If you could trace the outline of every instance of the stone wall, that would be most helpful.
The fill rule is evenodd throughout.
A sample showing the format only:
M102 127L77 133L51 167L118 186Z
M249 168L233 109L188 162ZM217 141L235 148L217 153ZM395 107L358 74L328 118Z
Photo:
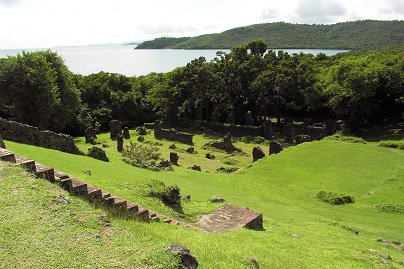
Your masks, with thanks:
M179 132L173 129L163 129L158 121L157 120L154 124L154 130L155 138L158 139L164 139L172 141L177 141L186 144L193 145L193 135L191 134Z
M0 135L6 140L48 148L58 150L65 152L76 154L82 154L76 146L72 137L64 134L58 134L51 131L42 131L35 127L19 123L18 122L10 121L0 118Z
M191 125L198 127L204 127L202 128L208 129L212 131L224 134L230 133L234 136L264 136L264 130L262 126L235 125L223 123L219 123L204 121L199 121L183 120L185 121Z

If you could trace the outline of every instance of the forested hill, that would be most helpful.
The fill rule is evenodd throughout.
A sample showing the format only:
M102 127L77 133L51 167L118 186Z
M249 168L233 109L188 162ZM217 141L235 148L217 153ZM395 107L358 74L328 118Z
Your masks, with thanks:
M344 49L361 50L379 48L404 43L404 21L378 21L367 20L363 21L347 22L328 25L323 25L293 24L281 22L263 24L259 24L231 29L221 33L204 35L189 38L185 37L181 38L160 38L140 44L136 49L160 49L164 48L181 49L228 49L241 44L246 44L254 40L260 39L266 43L269 48L281 48L285 49L290 48Z

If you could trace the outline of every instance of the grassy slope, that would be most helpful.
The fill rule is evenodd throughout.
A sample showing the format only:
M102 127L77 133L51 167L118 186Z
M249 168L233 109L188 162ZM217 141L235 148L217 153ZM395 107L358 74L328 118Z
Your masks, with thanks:
M127 222L116 217L107 215L105 211L95 208L77 197L71 197L57 186L42 180L38 180L28 177L25 172L15 167L7 167L0 170L0 243L1 247L0 256L0 268L126 268L176 268L173 258L165 253L165 241L160 238L156 240L150 237L150 233L143 233L144 223L131 222L131 228L126 228ZM54 198L61 195L71 202L67 204L54 202ZM102 217L111 219L111 225L102 222Z
M352 49L361 50L373 48L379 48L387 45L398 44L402 44L404 40L403 31L404 21L373 21L367 20L363 21L350 22L327 25L294 24L279 22L275 23L259 24L231 29L221 33L204 35L194 37L187 39L177 39L171 38L169 44L164 48L191 49L210 49L231 48L237 45L246 44L254 40L261 39L267 44L269 48L309 48L328 49L332 48L337 49ZM161 38L141 44L138 48L161 48Z
M103 163L84 156L75 156L55 151L30 146L7 142L8 148L82 178L81 169L90 169L93 175L84 179L94 184L130 200L139 201L150 208L171 213L155 201L137 194L139 187L151 179L159 179L171 184L179 184L183 193L189 193L192 197L191 205L186 207L190 212L205 211L210 208L203 202L215 194L222 195L229 202L264 212L264 232L241 230L220 234L208 234L162 224L140 226L143 234L151 234L165 242L170 241L180 242L188 246L198 258L202 268L245 268L245 262L249 256L254 256L263 268L377 268L382 266L381 260L387 253L393 257L392 268L398 268L397 260L404 260L404 254L398 250L380 245L376 240L381 237L390 240L404 241L404 214L382 213L375 209L375 205L385 203L404 204L404 152L396 149L379 148L374 144L358 144L330 140L308 143L287 149L281 154L262 160L240 173L228 175L192 171L178 167L175 172L153 172L131 167L113 158L111 163ZM351 205L333 206L320 202L313 198L320 190L348 193L354 195L357 202ZM343 229L338 225L360 228L359 236L355 236L350 232ZM126 228L132 232L138 232L139 224L125 221ZM291 237L289 233L300 234L300 238Z

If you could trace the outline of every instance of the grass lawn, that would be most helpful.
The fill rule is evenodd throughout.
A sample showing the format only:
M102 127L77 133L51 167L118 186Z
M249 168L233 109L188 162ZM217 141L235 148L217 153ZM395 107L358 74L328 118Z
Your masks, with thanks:
M168 185L175 184L179 186L182 194L191 194L191 202L184 202L185 219L195 221L199 216L212 210L219 205L212 205L206 201L215 194L225 198L227 202L250 208L264 214L264 231L253 231L242 229L221 234L211 234L159 223L155 224L145 224L114 218L113 223L121 228L127 236L137 238L133 241L134 249L139 247L137 241L142 242L152 237L157 246L164 246L164 242L177 242L189 247L198 259L201 268L248 268L249 257L254 257L262 268L402 268L399 262L404 260L403 250L397 247L385 246L376 241L380 238L390 241L404 241L404 212L382 211L383 205L393 205L394 209L404 207L404 150L377 147L377 143L360 144L334 140L325 140L303 144L285 149L282 153L256 162L251 166L251 151L255 144L236 143L247 155L231 156L214 152L218 157L215 161L207 160L201 146L212 138L199 135L194 138L198 156L181 152L188 146L176 143L180 157L180 167L175 167L175 172L155 172L130 166L122 161L115 144L104 133L98 140L109 145L105 152L112 162L106 163L84 156L77 156L56 151L5 141L8 149L73 175L123 198L140 204L161 213L181 217L181 215L167 207L159 201L144 195L144 185L153 180L161 180ZM314 197L321 191L349 194L355 197L355 203L337 206L322 202ZM213 172L227 158L238 160L242 171L232 174L221 174ZM163 158L168 158L169 146L173 142L159 141ZM201 164L203 172L192 171L186 168L194 164ZM81 139L77 139L78 146L86 152L88 147ZM149 134L145 140L152 144L158 143ZM83 169L91 170L91 176L84 174ZM350 229L359 229L357 237ZM393 260L384 259L389 254Z

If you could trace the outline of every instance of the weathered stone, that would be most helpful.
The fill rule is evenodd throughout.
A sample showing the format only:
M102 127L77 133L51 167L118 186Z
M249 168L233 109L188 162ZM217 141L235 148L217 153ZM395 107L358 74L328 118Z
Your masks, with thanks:
M177 244L172 244L167 247L167 250L172 254L181 258L181 266L178 268L189 269L194 269L198 268L198 263L196 258L191 254L190 250L181 245Z
M140 135L137 140L140 142L144 142L145 140L144 136Z
M161 122L157 120L154 124L154 132L155 138L160 140L163 139L174 141L177 141L186 144L192 145L193 143L193 136L194 135L185 133L179 132L173 129L163 129L161 126Z
M260 147L254 147L252 152L253 158L253 162L254 162L265 157L265 153L263 151Z
M1 135L0 136L0 148L4 148L5 149L6 148L5 144Z
M123 138L126 139L130 139L130 138L129 128L128 127L124 127L123 134Z
M194 148L195 147L190 147L186 149L186 152L191 154L195 154L196 152Z
M308 135L297 135L295 138L295 140L296 144L300 144L302 143L309 142L311 141L311 137Z
M250 111L249 110L246 114L245 119L245 125L252 126L253 124L252 112Z
M230 153L238 150L232 143L231 133L227 133L224 138L223 141L217 141L211 142L205 145L205 147L208 146L214 147L218 149L223 150L226 152Z
M293 141L294 133L294 125L292 123L288 123L284 125L285 142L290 143L294 142Z
M110 125L109 123L110 129L110 133L111 131L110 138L115 141L122 132L121 122L117 120L111 120Z
M86 143L93 144L94 146L95 142L96 137L97 138L95 130L92 127L88 127L85 131L85 137Z
M209 198L209 202L214 203L221 203L225 202L225 199L221 197L217 196L212 197L210 200Z
M145 127L141 126L142 127L139 127L136 129L138 134L143 136L148 134L147 133L147 132Z
M201 166L197 165L194 165L191 167L188 168L196 171L201 171Z
M118 134L117 139L117 148L118 152L122 152L123 150L124 144L124 140L122 134Z
M109 160L106 155L105 151L102 149L94 146L88 150L88 156L89 156L96 159L104 161L109 162Z
M181 208L181 199L180 190L178 186L174 185L166 188L165 192L163 193L161 197L164 203L165 203L173 207L180 208Z
M27 125L12 121L10 121L0 118L0 133L4 139L20 143L28 144L43 147L57 150L74 154L82 154L75 144L74 139L70 136L63 134L58 134L51 131L42 131L35 127Z
M212 159L211 160L215 159L215 155L214 155L210 153L206 153L205 157L208 159Z
M177 153L173 152L171 152L170 155L170 162L175 165L179 165L178 164L179 157Z
M264 131L264 136L266 139L270 139L272 135L272 124L271 120L268 119L264 121L262 125L263 133Z
M176 145L174 144L173 144L169 146L169 149L176 149Z
M162 160L157 166L160 170L161 169L168 171L173 171L173 169L170 162L166 160Z
M315 125L307 127L307 135L309 135L310 136L311 140L320 140L327 136L328 132L327 133L327 128L324 126L313 126Z
M282 145L278 142L276 141L270 141L269 144L269 155L276 154L280 153L283 149Z

